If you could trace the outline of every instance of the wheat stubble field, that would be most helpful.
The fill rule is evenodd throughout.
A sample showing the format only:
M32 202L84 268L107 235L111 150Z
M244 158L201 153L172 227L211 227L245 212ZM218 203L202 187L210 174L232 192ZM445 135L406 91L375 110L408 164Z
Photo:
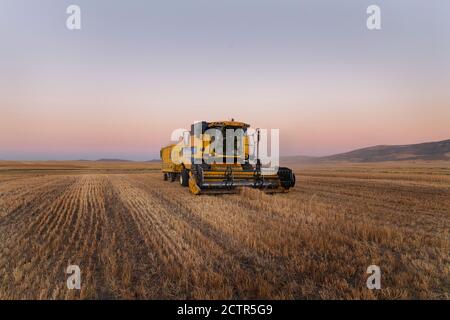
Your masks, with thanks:
M267 298L280 299L367 299L450 298L450 241L449 237L450 207L450 162L408 162L365 164L287 165L295 167L298 185L288 194L267 195L255 190L246 190L237 195L193 196L177 183L163 182L158 164L144 163L43 162L30 163L0 162L0 299L201 299ZM372 264L380 265L382 274L382 290L372 291L366 288L366 268ZM65 270L70 263L81 267L82 287L80 291L67 290Z

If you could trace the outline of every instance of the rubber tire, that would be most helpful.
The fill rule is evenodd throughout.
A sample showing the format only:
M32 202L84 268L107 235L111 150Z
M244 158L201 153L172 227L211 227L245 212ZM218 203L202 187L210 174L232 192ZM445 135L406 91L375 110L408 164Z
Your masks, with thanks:
M170 182L174 182L176 179L176 173L170 173L170 174L169 178L170 176Z
M189 185L189 171L185 169L182 169L180 176L180 184L184 187L188 187Z
M294 187L296 183L296 178L294 173L291 169L283 167L281 167L280 166L278 175L281 181L281 186L285 189L287 190Z
M164 181L168 181L168 174L166 173L163 174L163 179Z

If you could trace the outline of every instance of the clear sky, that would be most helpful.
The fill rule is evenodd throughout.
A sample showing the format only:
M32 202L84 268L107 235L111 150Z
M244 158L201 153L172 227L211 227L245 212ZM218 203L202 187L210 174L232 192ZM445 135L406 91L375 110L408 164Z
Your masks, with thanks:
M450 1L436 0L380 0L304 1L270 0L161 0L157 1L71 0L0 0L0 159L93 159L109 157L146 160L158 157L160 147L168 142L173 129L189 126L195 120L220 120L234 118L262 128L280 128L282 155L325 155L377 144L403 144L450 139ZM66 28L66 9L71 3L81 6L82 30L72 32ZM381 6L381 30L369 31L366 26L366 9L371 3Z

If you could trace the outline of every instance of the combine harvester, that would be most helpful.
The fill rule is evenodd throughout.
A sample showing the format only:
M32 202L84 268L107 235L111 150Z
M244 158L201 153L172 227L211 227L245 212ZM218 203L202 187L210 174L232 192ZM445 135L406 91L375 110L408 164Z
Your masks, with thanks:
M174 181L178 179L181 185L189 188L194 195L202 194L235 193L242 187L248 187L260 189L268 193L286 192L295 185L295 176L291 169L281 167L276 171L269 172L263 171L259 155L260 130L256 130L256 148L257 152L255 164L251 164L250 145L248 129L250 125L232 120L231 121L209 122L204 121L193 124L190 131L183 138L183 143L172 144L162 148L160 154L162 161L162 169L164 181ZM212 148L214 137L207 133L212 131L221 133L223 138L221 152L217 153L217 142L216 148ZM238 139L233 138L231 143L226 141L226 134L230 129L240 131L241 135Z

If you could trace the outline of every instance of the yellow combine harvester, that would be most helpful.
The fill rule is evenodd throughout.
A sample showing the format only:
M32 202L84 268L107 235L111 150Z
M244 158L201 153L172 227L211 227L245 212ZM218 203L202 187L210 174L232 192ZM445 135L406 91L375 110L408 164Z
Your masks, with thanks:
M286 192L295 185L295 176L291 169L281 167L275 172L269 173L263 172L259 155L259 131L257 131L257 153L255 165L251 164L250 146L248 128L249 124L233 121L207 122L203 121L193 124L190 131L184 138L183 143L171 144L161 149L162 169L164 180L173 182L178 179L181 185L189 188L193 194L210 193L234 193L241 187L250 187L260 189L268 193L281 192ZM240 132L240 137L233 137L227 144L226 133L230 131ZM214 144L214 136L208 133L211 131L222 134L223 140ZM222 148L217 148L218 144Z

